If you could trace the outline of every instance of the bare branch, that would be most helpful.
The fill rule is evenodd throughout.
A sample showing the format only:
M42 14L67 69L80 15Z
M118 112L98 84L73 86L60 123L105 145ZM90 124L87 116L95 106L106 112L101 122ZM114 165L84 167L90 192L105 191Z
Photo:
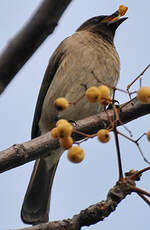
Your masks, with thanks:
M143 75L147 70L148 69L150 68L150 64L148 65L147 66L132 82L131 83L127 85L127 90L128 92L130 88L142 75L143 77Z
M81 227L85 226L89 226L95 224L100 221L102 221L114 211L119 203L128 195L131 194L132 191L130 187L134 185L135 185L134 181L130 181L130 183L125 177L124 181L119 181L113 188L109 190L109 192L105 201L102 201L90 206L86 209L81 211L78 215L74 215L72 219L67 219L60 221L55 221L42 224L36 225L35 226L21 229L19 230L64 230L62 229L69 230L77 230L81 229Z
M16 74L33 54L45 39L52 33L56 26L61 16L66 8L72 0L47 0L42 2L42 3L37 10L30 20L18 34L12 39L3 52L0 57L0 93L2 93L6 87Z

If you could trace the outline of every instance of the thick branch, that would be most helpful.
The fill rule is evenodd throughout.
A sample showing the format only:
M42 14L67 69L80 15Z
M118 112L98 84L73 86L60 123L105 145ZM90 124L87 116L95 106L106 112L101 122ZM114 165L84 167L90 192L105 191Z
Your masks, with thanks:
M3 52L0 57L0 93L2 93L6 87L16 74L22 67L46 38L52 33L56 26L61 16L66 8L72 0L43 0L43 2L30 20L18 34L12 39Z
M50 134L50 133L44 135L22 144L14 145L11 147L5 150L0 152L0 173L19 166L36 159L40 157L41 156L45 156L49 155L50 150L54 150L58 148L59 144L57 140L52 138ZM108 117L105 112L101 113L84 119L77 122L76 130L89 134L93 134L97 132L99 129L103 128L107 128L110 124ZM120 114L120 118L123 124L124 124L130 121L147 114L150 113L150 104L141 104L137 101L136 97L135 99L131 101L121 109ZM84 137L74 132L73 137L75 141L80 140ZM107 111L107 113L112 120L114 116L114 112L113 109ZM119 122L118 125L120 125Z
M111 189L110 190L105 201L102 201L93 205L92 205L86 209L81 211L78 215L74 215L72 219L67 219L60 221L55 221L42 224L36 225L32 227L25 228L19 230L63 230L61 229L70 230L77 230L81 229L82 226L89 226L95 224L100 221L103 221L105 217L109 216L116 208L119 203L129 194L133 191L129 188L132 182L135 186L134 181L133 181L129 183L129 181L125 179L124 181L120 181Z

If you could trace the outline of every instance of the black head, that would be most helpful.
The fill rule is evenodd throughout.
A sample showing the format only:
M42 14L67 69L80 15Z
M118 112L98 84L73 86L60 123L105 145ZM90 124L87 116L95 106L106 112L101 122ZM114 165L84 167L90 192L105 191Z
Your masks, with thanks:
M114 13L113 15L107 16L105 15L101 16L97 16L90 19L83 23L77 30L78 31L83 31L85 30L90 31L97 34L101 35L102 37L110 42L113 42L114 37L115 33L116 30L121 23L127 19L127 17L121 18L116 17L116 16Z

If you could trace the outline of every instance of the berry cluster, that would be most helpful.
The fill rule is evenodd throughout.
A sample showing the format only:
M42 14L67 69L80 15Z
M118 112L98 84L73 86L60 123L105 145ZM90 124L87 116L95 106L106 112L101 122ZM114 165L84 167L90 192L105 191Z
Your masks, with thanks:
M56 128L52 129L51 132L53 138L58 138L59 142L63 149L69 149L68 154L68 159L72 162L77 163L81 162L84 158L84 152L82 148L78 145L79 146L72 146L73 144L73 140L71 136L72 135L73 127L68 121L61 119L56 124ZM93 103L98 103L104 108L106 108L110 103L114 104L114 102L111 97L111 90L114 90L114 88L115 87L107 86L105 84L101 84L99 87L93 86L87 89L84 95L88 101L88 102ZM137 91L137 97L140 102L145 104L150 103L150 87L144 86ZM61 112L62 111L66 110L71 104L76 104L81 98L75 102L71 103L65 98L61 97L55 100L54 104L56 109ZM100 129L95 136L97 136L99 141L103 143L107 143L110 139L110 132L114 129ZM119 11L119 15L121 16L125 13L123 12L127 9L121 7L120 5ZM149 130L146 134L148 141L150 141L150 132ZM128 91L124 91L119 89L118 90L128 93ZM118 89L116 88L115 88L116 91Z

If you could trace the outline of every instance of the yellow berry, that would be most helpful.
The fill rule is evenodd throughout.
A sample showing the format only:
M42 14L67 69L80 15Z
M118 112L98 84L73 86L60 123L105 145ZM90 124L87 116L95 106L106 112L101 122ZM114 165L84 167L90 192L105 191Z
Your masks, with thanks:
M54 105L55 105L57 110L62 111L66 110L69 106L69 102L67 101L68 100L62 97L58 98L57 98L54 103Z
M99 95L99 100L100 104L104 106L110 104L111 101L110 90L107 86L103 85L101 85L98 87L100 96Z
M79 146L74 146L70 148L68 152L68 155L67 156L70 161L74 163L80 163L84 158L84 153L83 149Z
M89 102L94 103L98 101L99 97L99 92L98 88L93 86L93 87L88 88L86 91L86 97Z
M141 103L146 103L144 104L150 103L150 87L144 86L140 88L137 93L138 99Z
M53 138L57 138L58 137L57 134L57 128L54 128L51 130L51 134Z
M128 9L129 8L123 5L120 5L118 11L119 11L119 15L122 16L124 16L126 13Z
M110 135L108 130L106 129L102 129L97 132L98 140L103 143L107 143L110 139Z
M150 132L149 130L146 134L148 141L150 141Z
M67 120L63 119L61 119L57 121L56 126L57 127L60 125L64 124L68 124L69 123L70 124Z
M73 143L73 139L69 136L70 137L61 138L59 139L60 145L61 145L63 149L68 149L72 147Z
M69 123L65 122L67 123L59 124L57 127L57 135L59 138L63 138L71 136L73 128L73 126Z

